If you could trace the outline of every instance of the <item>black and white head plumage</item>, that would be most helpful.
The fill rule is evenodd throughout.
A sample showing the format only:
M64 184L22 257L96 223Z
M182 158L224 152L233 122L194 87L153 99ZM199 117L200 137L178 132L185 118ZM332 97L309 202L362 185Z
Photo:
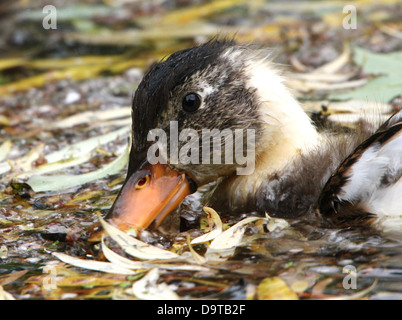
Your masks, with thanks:
M150 130L156 128L169 132L170 121L177 121L179 133L184 129L196 130L201 138L203 129L217 129L221 131L225 129L254 129L258 136L262 124L257 111L258 106L255 94L255 89L246 84L247 76L245 69L248 51L247 47L236 45L232 40L218 39L193 48L178 51L165 60L155 65L146 75L136 91L133 101L133 158L130 170L134 170L144 158L151 143L147 141L147 136ZM201 185L216 179L216 175L225 175L230 174L236 169L236 164L230 165L226 164L221 166L215 164L213 169L199 161L200 165L188 167L182 164L169 163L178 169L191 171ZM197 93L203 101L200 108L194 112L186 112L182 107L183 98L190 93ZM166 150L167 155L171 150ZM168 141L167 147L171 146Z

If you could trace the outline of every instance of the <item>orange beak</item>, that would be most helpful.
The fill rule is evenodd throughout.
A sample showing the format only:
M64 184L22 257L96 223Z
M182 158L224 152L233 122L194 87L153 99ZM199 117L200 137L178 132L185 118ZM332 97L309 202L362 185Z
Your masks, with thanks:
M182 201L185 197L193 192L189 181L184 173L176 171L167 165L161 164L151 165L146 161L137 171L127 178L119 194L106 218L112 224L121 230L126 230L131 227L138 229L145 229L154 222L154 226L158 227L167 215L173 211Z

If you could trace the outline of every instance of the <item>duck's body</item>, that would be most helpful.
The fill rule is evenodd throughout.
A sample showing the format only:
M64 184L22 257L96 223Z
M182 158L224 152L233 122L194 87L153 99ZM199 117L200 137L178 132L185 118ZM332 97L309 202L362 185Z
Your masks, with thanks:
M334 136L318 133L311 121L284 84L284 80L272 62L252 47L237 45L231 41L215 40L201 46L177 52L151 69L138 88L133 101L133 145L126 182L108 216L109 220L122 229L129 227L146 228L155 220L157 225L190 193L198 187L219 179L218 185L208 205L234 213L256 211L283 218L298 218L312 214L332 223L343 225L350 223L372 223L374 216L398 216L402 214L402 111L396 114L373 135L363 131L352 135ZM251 142L242 135L244 149L238 150L235 138L227 150L223 142L231 141L220 137L221 147L208 154L209 161L204 161L205 150L200 146L197 151L192 144L188 149L199 161L187 162L172 158L172 149L179 149L189 143L187 139L179 139L178 145L171 144L171 123L176 125L179 132L190 128L193 135L201 137L204 130L216 130L219 134L226 130L255 133ZM151 164L149 157L154 141L148 134L157 127L167 133L167 140L158 147L157 159L165 160L165 164ZM251 152L253 164L247 173L239 173L245 164L239 161L225 162L228 150L232 150L235 155Z

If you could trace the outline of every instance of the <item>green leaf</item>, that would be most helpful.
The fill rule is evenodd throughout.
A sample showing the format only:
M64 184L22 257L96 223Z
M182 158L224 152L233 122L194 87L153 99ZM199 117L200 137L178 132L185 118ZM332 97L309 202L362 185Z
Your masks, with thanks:
M377 77L361 87L344 93L330 95L330 99L338 99L342 100L347 99L361 99L371 101L384 102L388 102L395 97L402 94L402 51L384 54L382 53L374 53L361 48L355 47L354 50L354 59L355 63L361 66L363 71L368 74L376 75Z
M125 127L106 134L88 139L66 147L60 150L54 152L45 156L48 163L57 162L55 161L65 160L73 158L77 158L86 155L100 145L105 144L118 138L117 137L126 135L130 130L130 126L125 126Z
M45 176L35 175L30 178L26 183L36 192L49 191L54 191L67 189L76 186L80 185L106 177L106 176L118 173L123 169L128 162L130 146L132 144L128 144L124 152L113 161L102 168L91 172L79 175L63 175Z

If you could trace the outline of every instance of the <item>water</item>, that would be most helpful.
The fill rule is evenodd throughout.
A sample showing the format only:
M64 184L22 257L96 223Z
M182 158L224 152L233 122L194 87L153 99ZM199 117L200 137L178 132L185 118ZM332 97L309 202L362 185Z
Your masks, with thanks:
M54 82L45 81L37 90L35 80L14 95L0 95L1 126L0 131L0 144L9 139L12 143L11 159L22 157L43 142L45 154L76 142L121 128L121 124L104 121L85 123L75 127L53 130L51 125L68 117L82 112L122 108L130 105L132 95L148 62L160 58L170 52L193 44L189 39L203 40L209 36L199 35L200 27L184 28L180 25L176 26L181 32L163 31L163 42L152 33L145 34L143 43L133 42L133 37L120 34L114 28L115 23L123 29L141 26L138 30L152 31L154 18L175 7L142 7L124 8L118 20L111 9L105 10L111 16L77 18L60 21L58 29L44 34L41 22L41 8L36 8L37 17L30 20L14 19L21 11L4 15L2 22L7 30L1 52L3 57L28 56L27 61L43 58L101 55L126 55L103 69L102 73L80 73L77 80L65 79ZM287 229L269 233L252 224L247 230L244 244L236 249L235 255L227 261L211 266L211 272L164 272L160 277L183 298L210 297L220 299L234 299L255 298L258 286L264 278L280 277L300 299L345 298L402 299L402 241L400 237L371 230L346 230L324 229L305 222L295 222ZM90 243L86 240L93 224L97 222L96 210L106 215L122 182L122 176L116 175L88 184L60 192L35 193L22 183L14 184L12 174L0 175L0 284L17 299L89 299L134 298L127 291L137 279L133 277L105 274L65 265L50 254L55 251L86 259L102 259L99 245ZM362 4L359 8L360 28L349 33L330 23L341 10L338 4L312 2L317 6L313 11L305 2L292 2L291 6L270 6L265 3L250 10L245 5L239 9L203 17L209 23L216 23L218 31L223 26L239 26L238 38L248 41L258 41L269 47L278 47L281 61L289 65L289 56L296 52L296 57L309 68L314 68L336 57L344 40L349 40L369 49L386 52L402 48L401 41L379 32L374 14L378 9ZM171 226L177 232L181 225L182 232L166 234L149 232L145 239L154 244L185 246L187 234L193 237L201 234L198 217L203 216L200 197L195 195L183 205L180 212L182 220L173 217ZM95 170L114 158L113 153L127 141L121 138L100 148L90 162L57 173L77 174ZM72 65L57 65L44 70L23 65L1 71L0 83L5 84L42 73L72 67ZM381 4L381 13L387 21L399 21L397 4ZM112 67L138 55L141 59L124 67L116 74ZM96 36L96 29L109 29L112 36L101 39ZM58 281L53 290L46 290L46 285L53 275ZM92 12L88 7L77 7L75 16ZM64 32L71 39L79 36L85 40L69 41L59 34ZM185 40L178 36L185 28L191 34ZM356 271L355 282L347 277L351 269ZM205 246L194 246L199 254L205 254ZM44 161L40 156L34 159L34 167ZM114 31L120 42L103 43L114 40ZM345 288L345 277L349 281L350 289ZM230 217L223 222L234 222L236 218ZM323 97L323 93L317 93L318 100ZM84 71L90 70L89 65L84 65ZM327 13L330 19L323 20ZM74 35L68 31L77 31Z

